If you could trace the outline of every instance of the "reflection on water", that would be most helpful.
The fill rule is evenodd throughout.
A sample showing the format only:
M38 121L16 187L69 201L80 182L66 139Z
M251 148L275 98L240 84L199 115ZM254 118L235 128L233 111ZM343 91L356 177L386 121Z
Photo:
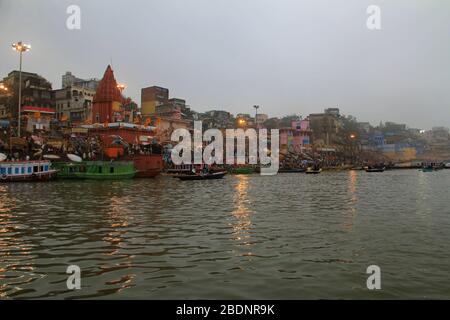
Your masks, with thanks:
M250 209L251 203L248 193L249 185L249 176L245 175L237 175L238 182L235 188L234 201L234 209L232 213L236 221L232 224L233 230L233 239L236 243L236 247L243 247L246 252L242 255L246 256L251 257L251 232L252 224L251 220L252 210Z
M183 182L165 177L112 182L92 181L58 181L53 183L0 185L0 298L103 298L196 299L363 298L448 298L447 271L450 267L450 254L448 250L450 221L447 196L450 185L450 170L425 174L414 169L373 174L357 171L326 173L320 175L282 174L272 177L253 175L228 176L224 180ZM376 293L366 290L366 267L372 264L380 265L383 276L383 291ZM82 273L82 290L70 291L66 288L67 267L74 264L80 266Z
M357 183L358 175L357 171L353 170L349 171L348 172L349 177L348 180L348 191L350 199L349 202L349 208L347 211L346 218L343 224L343 229L348 232L352 231L355 218L356 218L357 210L357 198L356 187Z

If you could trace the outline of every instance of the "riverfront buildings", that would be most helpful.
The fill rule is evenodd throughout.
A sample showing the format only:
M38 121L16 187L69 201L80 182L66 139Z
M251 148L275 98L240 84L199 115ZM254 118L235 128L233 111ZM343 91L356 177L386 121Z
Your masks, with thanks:
M236 115L219 108L213 108L204 112L195 112L183 98L170 97L170 89L157 86L146 87L141 90L141 107L122 94L124 87L120 86L115 78L112 68L108 66L101 81L96 79L82 79L68 71L62 76L61 89L53 90L50 82L36 73L23 72L22 81L22 126L29 132L47 131L53 128L73 128L73 133L83 124L104 124L119 122L145 125L155 127L155 136L160 142L171 144L170 137L174 129L181 128L192 129L194 120L202 120L204 130L211 128L225 129L240 128L244 129L255 128L280 129L280 151L287 153L301 153L309 150L339 153L353 153L357 150L378 153L394 161L404 161L424 157L450 156L450 136L447 128L436 128L426 132L409 128L404 124L390 122L374 127L367 122L357 122L355 118L343 116L338 108L327 108L321 113L314 113L304 117L294 115L278 118L262 113L254 114L251 107ZM1 127L7 128L11 122L15 128L18 116L18 71L12 71L0 83L0 111Z
M22 72L22 106L36 107L41 108L54 108L55 104L54 95L51 83L43 77L35 73L27 72ZM0 117L7 119L11 118L18 119L18 104L19 82L19 71L12 71L1 81L2 85L8 90L0 90Z

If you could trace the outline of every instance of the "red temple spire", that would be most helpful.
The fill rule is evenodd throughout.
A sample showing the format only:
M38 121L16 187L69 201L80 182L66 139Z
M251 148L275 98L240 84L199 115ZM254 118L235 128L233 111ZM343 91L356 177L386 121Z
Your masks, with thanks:
M93 100L92 115L94 124L95 123L115 122L115 118L114 114L121 111L120 107L123 101L122 95L117 85L117 82L114 76L114 72L109 64L101 81L100 82Z

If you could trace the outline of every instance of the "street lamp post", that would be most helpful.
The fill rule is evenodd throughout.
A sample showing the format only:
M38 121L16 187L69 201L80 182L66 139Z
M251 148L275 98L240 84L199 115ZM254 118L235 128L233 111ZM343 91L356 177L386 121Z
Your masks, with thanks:
M19 83L18 104L18 137L22 136L21 135L21 119L22 89L22 58L23 52L27 52L31 49L31 45L25 44L20 41L20 42L12 44L12 48L20 54L19 76Z
M259 106L257 105L254 106L255 110L255 126L257 130L258 128L258 120L257 115L258 117L258 112Z

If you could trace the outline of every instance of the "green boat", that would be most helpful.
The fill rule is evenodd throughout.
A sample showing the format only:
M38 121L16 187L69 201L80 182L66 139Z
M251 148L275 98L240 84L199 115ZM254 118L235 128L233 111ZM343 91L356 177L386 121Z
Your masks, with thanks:
M53 161L52 166L54 169L58 170L57 177L57 178L66 179L77 179L77 177L74 173L82 172L86 170L86 164L84 163L61 162L54 162Z
M255 173L255 168L251 167L234 167L236 168L232 168L231 171L232 174L251 174Z
M126 179L130 179L134 177L137 171L135 169L133 162L111 161L91 161L93 162L70 163L54 163L53 165L58 171L58 177L65 179L83 179L106 180Z

